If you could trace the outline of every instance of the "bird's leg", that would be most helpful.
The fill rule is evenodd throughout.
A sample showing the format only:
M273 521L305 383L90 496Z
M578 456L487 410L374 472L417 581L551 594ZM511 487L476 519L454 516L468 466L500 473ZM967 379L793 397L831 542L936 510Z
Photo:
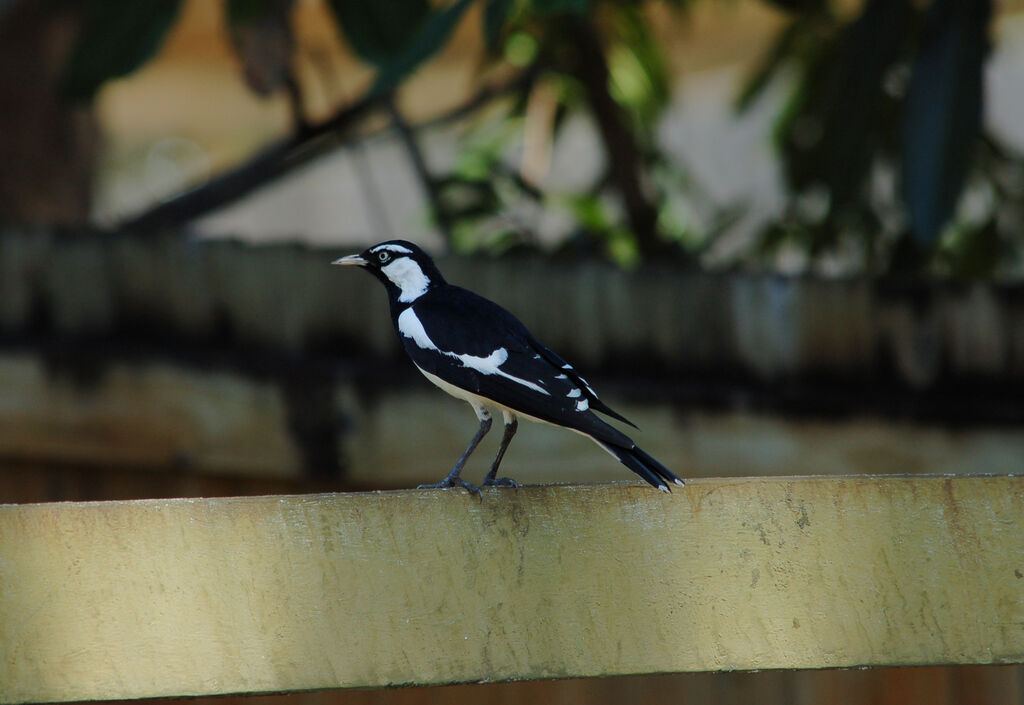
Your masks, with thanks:
M504 411L504 434L499 449L490 469L481 485L486 486L507 486L517 488L519 484L514 480L508 477L500 478L496 478L497 472L506 450L517 430L518 424L516 417L507 411Z
M480 426L465 451L447 476L441 482L433 483L419 484L418 489L437 488L444 488L460 486L471 493L479 495L479 488L471 483L461 478L460 474L467 460L482 439L490 429L492 424L491 414L485 408L473 406L480 420Z

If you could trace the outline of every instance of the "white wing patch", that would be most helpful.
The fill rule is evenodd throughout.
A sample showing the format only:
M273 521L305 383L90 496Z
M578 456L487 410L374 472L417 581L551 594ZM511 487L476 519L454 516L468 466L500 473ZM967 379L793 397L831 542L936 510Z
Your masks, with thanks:
M566 396L570 398L575 398L579 397L582 393L579 388L573 388L568 392Z
M585 379L578 375L576 375L580 382L584 385L591 396L597 399L598 395ZM574 388L567 396L571 398L577 397L581 393L579 389ZM566 364L562 365L561 369L566 370L574 370L573 366L567 362ZM558 374L555 379L568 379L567 374ZM586 408L577 410L586 410ZM584 402L580 402L581 405Z
M597 399L598 395L585 379L577 375L579 381L583 383L590 395Z
M433 350L461 361L464 366L470 368L487 375L497 375L513 381L545 395L551 395L546 389L532 382L511 375L501 370L500 366L508 360L508 351L504 348L498 348L486 357L482 357L445 351L439 349L428 336L421 322L411 307L401 313L398 318L398 328L402 335L411 339L422 349Z
M418 318L411 307L401 313L398 318L398 326L399 330L403 336L410 338L422 349L426 349L439 350L430 339Z
M575 408L577 412L583 412L589 410L589 402L587 399L583 399L576 403Z

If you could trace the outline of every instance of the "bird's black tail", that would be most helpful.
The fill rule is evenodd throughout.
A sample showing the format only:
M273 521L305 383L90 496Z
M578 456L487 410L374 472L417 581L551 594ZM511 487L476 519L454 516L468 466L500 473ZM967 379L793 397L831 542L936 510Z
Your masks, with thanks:
M667 483L673 483L680 487L684 486L684 481L647 453L635 445L630 448L625 448L604 443L595 439L599 445L647 482L653 486L665 492L671 492Z

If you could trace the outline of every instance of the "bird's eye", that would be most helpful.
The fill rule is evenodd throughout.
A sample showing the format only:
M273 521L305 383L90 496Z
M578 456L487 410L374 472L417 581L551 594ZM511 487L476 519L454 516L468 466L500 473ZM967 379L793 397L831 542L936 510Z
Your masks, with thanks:
M381 264L383 264L389 261L391 257L389 253L385 251L381 251L383 252L378 253L378 259Z

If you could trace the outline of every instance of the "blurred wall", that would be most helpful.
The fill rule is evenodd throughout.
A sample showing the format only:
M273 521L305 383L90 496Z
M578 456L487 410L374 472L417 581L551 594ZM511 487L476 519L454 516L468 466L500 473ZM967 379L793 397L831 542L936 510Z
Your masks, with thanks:
M379 285L363 273L330 267L335 250L110 233L39 231L7 230L0 235L0 454L11 460L110 467L150 467L161 471L369 488L407 486L441 477L475 430L476 421L465 405L438 392L419 376L400 351ZM1024 450L1024 300L1013 286L902 284L865 280L830 281L762 275L714 275L656 265L629 274L598 261L556 262L537 257L482 259L447 257L438 261L449 279L498 300L524 320L537 336L585 371L605 399L644 429L636 439L683 476L931 472L1016 472ZM517 437L504 468L524 482L623 479L630 476L585 439L552 427L529 425Z

